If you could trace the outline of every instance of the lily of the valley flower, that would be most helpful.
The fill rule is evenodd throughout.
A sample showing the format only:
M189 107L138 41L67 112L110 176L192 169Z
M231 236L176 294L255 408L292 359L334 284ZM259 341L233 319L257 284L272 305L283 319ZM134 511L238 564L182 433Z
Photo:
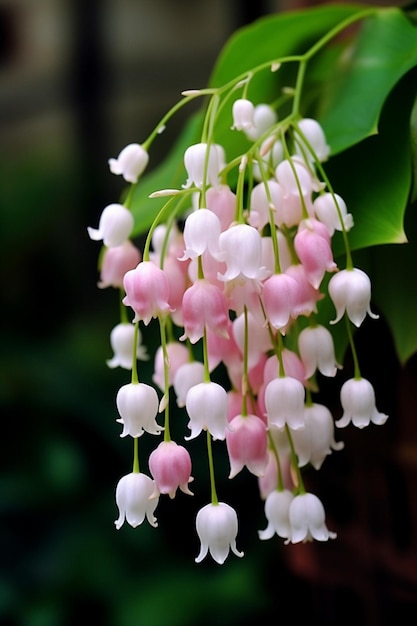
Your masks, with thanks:
M114 354L112 358L106 362L109 368L121 367L128 370L132 370L133 360L133 350L135 331L134 325L130 323L120 323L113 328L110 334L110 341ZM140 360L147 360L148 358L146 347L142 345L142 338L140 330L137 328L137 341L136 358Z
M325 541L336 538L336 533L329 531L325 523L325 513L323 505L317 496L311 493L304 493L294 497L290 504L289 511L289 518L291 530L289 538L287 542L296 543L315 540L320 541Z
M298 345L300 356L304 364L307 378L310 378L318 370L323 375L329 377L334 377L339 366L336 361L334 343L332 336L328 329L321 325L316 325L306 328L301 331L298 338Z
M232 129L238 130L242 130L246 131L249 129L254 128L254 116L255 108L253 104L250 100L242 98L237 100L233 104L232 110L233 120L233 124Z
M340 428L346 427L351 421L355 427L362 428L368 426L371 422L377 425L383 425L388 418L388 415L379 412L376 408L375 394L374 389L370 382L363 378L353 378L345 382L342 387L340 394L341 402L344 412L341 418L336 422L336 426Z
M281 538L288 539L291 534L291 527L289 517L289 508L294 496L292 492L288 489L280 490L274 489L267 497L265 503L265 513L268 523L267 528L262 531L258 531L259 539L264 540L272 538L275 533Z
M119 480L116 490L116 501L119 511L119 517L115 522L116 528L120 529L125 520L134 528L143 523L145 516L152 527L157 527L157 521L154 516L154 512L158 504L158 498L150 499L154 491L154 481L148 476L142 473L132 472Z
M186 183L183 187L188 188L193 185L198 188L205 186L217 186L219 183L219 174L224 165L224 161L223 148L216 144L199 143L189 146L186 150L184 156L184 164L188 175Z
M123 437L129 435L133 437L140 437L145 431L152 434L158 435L164 429L156 423L155 419L159 409L159 401L157 393L153 387L144 383L129 383L121 387L118 392L116 398L116 404L121 419L116 420L123 425L123 430L120 436Z
M299 466L302 467L310 463L317 470L319 470L325 458L334 450L341 450L344 446L344 442L336 442L334 436L334 423L332 415L328 408L322 404L315 403L305 407L304 414L305 425L303 429L293 430L292 436L298 459Z
M236 547L236 538L238 530L238 524L237 515L234 509L229 505L220 501L218 504L209 504L205 506L198 512L196 520L196 529L201 542L201 549L195 561L199 563L204 559L209 552L214 560L219 564L223 564L227 557L231 548L234 554L239 557L243 557L243 552L239 552Z
M116 202L105 207L100 217L98 230L90 227L87 228L90 238L95 241L103 240L103 244L110 248L122 245L129 237L132 231L134 224L134 218L130 211L124 206Z
M189 418L189 422L188 426L191 430L191 434L187 439L192 439L198 436L202 430L208 430L215 439L224 440L226 435L225 432L228 424L227 419L227 393L223 387L217 383L213 382L204 382L190 388L186 397L186 408Z
M274 379L268 383L265 392L265 403L269 424L283 430L286 424L292 429L296 430L304 427L304 407L305 389L301 382L289 376L282 376Z
M104 252L101 266L100 279L98 286L100 289L110 287L122 289L124 276L129 270L136 268L141 261L141 254L139 249L128 239L119 246L107 248Z
M149 156L146 150L139 144L133 143L126 146L120 153L116 159L112 158L108 161L111 172L117 175L122 175L127 182L136 183L139 177L145 169L149 160Z
M265 424L260 418L255 415L248 415L244 416L240 414L234 417L230 422L230 428L226 432L226 440L229 459L231 467L229 477L230 479L235 476L246 466L250 472L257 476L262 476L268 463L267 444L267 433Z
M329 323L333 324L337 323L342 317L345 312L356 327L361 325L367 314L372 318L377 319L378 315L374 314L370 309L371 291L371 283L367 274L358 268L353 269L346 269L337 273L330 279L328 287L329 295L333 302L336 309L336 318Z
M173 499L178 488L183 492L189 495L193 495L187 486L193 479L191 476L191 460L189 452L183 447L172 441L163 441L159 445L151 454L149 458L149 468L154 479L156 489L153 496L160 494L167 494Z
M123 282L126 295L122 303L131 307L135 313L134 322L141 320L148 326L151 319L171 311L169 302L170 290L168 278L165 272L149 261L143 261L134 269L126 273Z

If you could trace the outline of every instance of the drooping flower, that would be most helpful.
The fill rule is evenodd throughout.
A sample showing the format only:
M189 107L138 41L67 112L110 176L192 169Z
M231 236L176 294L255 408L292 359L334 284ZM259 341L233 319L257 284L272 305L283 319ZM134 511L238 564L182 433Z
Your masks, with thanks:
M367 314L373 319L377 319L379 316L373 313L370 308L371 292L371 283L367 274L358 268L350 269L346 269L339 272L330 279L328 287L329 295L333 302L336 309L336 318L329 323L333 324L337 323L342 317L345 312L356 327L361 325Z
M297 132L295 145L297 154L298 154L305 159L312 162L317 158L321 163L328 159L330 152L330 148L327 144L324 132L321 126L316 120L309 118L302 118L297 124L298 129L302 132L302 137ZM311 152L310 147L312 148L313 152Z
M318 289L326 272L333 272L337 270L337 265L334 261L330 241L330 236L327 227L317 220L310 218L300 222L297 233L294 239L294 246L298 257L302 263L309 281L315 289Z
M298 459L299 466L302 467L310 463L317 470L319 470L325 458L334 450L341 450L344 446L344 442L336 442L334 436L334 423L332 415L328 408L322 404L314 403L305 407L304 417L305 423L304 429L293 430L292 436Z
M314 212L317 218L318 219L325 224L329 231L330 236L332 236L335 230L340 231L344 229L347 233L353 226L353 218L351 214L347 212L346 202L337 194L332 194L328 192L320 195L314 200L313 205Z
M325 523L325 513L323 505L318 497L311 493L304 493L294 497L290 504L289 511L289 518L291 530L287 543L296 543L310 541L314 540L323 541L336 538L336 533L329 531Z
M193 361L182 364L175 373L173 380L173 385L177 398L177 403L178 407L184 407L185 405L186 396L190 388L204 381L204 364L199 361Z
M133 360L133 350L135 331L134 325L130 323L120 323L113 328L110 334L110 341L114 354L112 358L106 361L109 368L121 367L128 370L132 370ZM137 328L137 341L136 358L140 360L147 360L148 358L146 347L142 345L141 331Z
M267 448L267 433L265 424L260 418L255 415L248 415L244 416L240 414L234 417L230 422L230 430L226 430L226 441L229 459L231 467L229 477L230 479L235 476L246 466L251 473L258 477L263 475L268 461Z
M273 108L270 105L262 103L255 106L253 114L253 126L244 129L245 134L249 140L255 141L264 135L277 121L277 115Z
M116 159L112 158L108 160L110 170L113 174L120 175L128 182L135 183L146 168L149 160L149 156L146 150L139 144L133 143L126 146L120 153Z
M119 481L116 490L116 503L119 510L119 517L115 522L116 528L120 529L125 520L134 528L143 523L145 516L152 527L157 527L157 521L154 516L154 512L158 504L158 498L150 499L154 491L154 481L148 476L142 473L133 472L122 477Z
M119 246L107 248L104 253L101 266L100 279L98 286L101 289L109 287L122 289L124 276L129 270L134 269L141 261L141 254L139 250L130 240L126 240Z
M185 222L183 235L185 247L184 253L180 260L194 259L201 255L207 250L214 257L218 256L219 250L218 246L221 229L220 220L214 212L206 208L201 208L189 214Z
M254 105L250 100L243 98L234 101L232 108L233 122L232 129L240 131L241 130L246 131L249 129L254 128L254 117L255 109Z
M291 429L296 430L304 427L304 407L305 389L301 382L289 376L284 376L276 378L269 382L265 390L265 403L269 424L280 429L284 428L287 423Z
M346 427L351 421L355 427L362 428L368 426L371 422L377 425L381 425L385 423L389 416L379 412L376 407L375 392L371 383L367 380L362 378L353 378L346 381L341 388L340 396L341 402L344 412L341 418L336 422L336 426L340 428Z
M268 494L265 503L265 513L268 523L267 528L262 531L258 531L259 539L264 540L272 538L275 533L280 537L287 539L291 536L291 527L289 517L289 508L294 496L292 492L288 489L280 490L275 489Z
M268 278L263 285L262 298L264 305L266 315L271 325L283 334L286 332L286 328L292 317L296 317L295 313L299 299L300 288L296 280L284 272L279 274L274 274Z
M171 308L169 302L170 290L167 275L153 263L149 261L143 261L134 269L126 273L123 282L126 295L122 303L132 308L135 313L134 322L142 320L147 326L153 317L170 312Z
M301 331L298 338L298 345L300 356L304 364L306 372L306 377L310 378L318 369L323 376L332 377L336 375L337 370L340 366L336 363L335 351L333 338L329 330L325 327L321 325L315 325L306 328Z
M170 498L174 498L178 487L183 492L189 495L193 495L187 486L193 479L191 476L191 460L189 452L182 446L173 441L163 441L158 446L151 454L149 458L149 468L155 482L155 492L153 496L160 494L168 494Z
M219 564L223 564L227 557L230 549L236 556L242 557L244 552L239 552L236 547L236 538L238 530L238 524L237 515L234 509L229 505L220 501L218 504L209 504L205 506L198 512L196 520L196 530L201 542L201 549L195 561L199 563L204 559L209 552L214 560Z
M110 248L120 246L128 239L132 231L134 224L134 219L132 213L124 206L117 203L113 203L104 208L100 217L98 230L88 226L87 230L90 238L95 241L102 240L104 245Z
M237 224L222 232L219 238L220 257L226 264L227 268L225 273L218 276L219 280L226 281L251 279L256 280L263 280L269 273L262 264L262 245L261 236L258 230L247 224Z
M199 143L189 146L186 150L184 156L184 163L188 176L184 188L188 188L194 185L198 188L205 186L217 186L219 183L219 174L223 166L224 157L222 147L216 144Z
M166 346L167 355L168 379L169 386L172 385L177 370L184 364L188 362L189 356L187 347L176 341L169 341ZM162 346L159 346L156 351L154 361L154 371L152 380L163 392L165 388L164 352Z
M217 383L211 381L198 384L190 388L187 394L185 403L187 412L189 417L189 422L188 426L191 431L191 435L186 439L190 440L198 436L202 430L208 430L215 439L224 440L226 435L225 432L228 424L227 419L227 393L223 387Z
M121 419L116 420L123 425L123 430L120 436L123 437L129 435L133 437L140 437L145 431L151 434L159 435L163 428L156 423L156 417L158 413L159 405L159 400L155 389L151 386L144 383L129 383L121 387L118 392L116 398L116 404Z
M184 331L181 340L188 338L191 343L194 344L203 337L205 328L209 328L214 333L226 338L230 335L228 333L229 319L227 306L224 293L215 285L204 279L200 279L185 291L182 303L182 308Z

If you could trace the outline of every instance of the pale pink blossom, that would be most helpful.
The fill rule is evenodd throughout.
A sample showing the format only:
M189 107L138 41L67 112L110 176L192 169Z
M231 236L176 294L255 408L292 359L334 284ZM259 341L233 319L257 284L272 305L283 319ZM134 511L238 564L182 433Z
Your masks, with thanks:
M236 194L232 191L228 185L223 184L216 187L210 187L206 193L206 202L207 208L215 214L219 219L221 231L225 230L230 226L234 219L236 208Z
M232 107L232 111L233 121L232 130L241 130L246 131L250 129L254 128L254 104L250 100L243 98L235 100Z
M126 240L119 246L106 248L104 252L101 265L100 280L98 284L98 288L105 288L110 287L119 288L123 288L123 279L126 272L136 267L141 261L141 254L139 250L130 240Z
M251 279L262 281L268 274L266 268L261 265L262 261L262 247L261 236L258 230L247 224L237 224L222 232L219 239L220 257L226 264L227 268L225 273L218 276L221 281L230 281L238 278L242 280Z
M173 380L173 385L177 400L177 405L184 408L185 404L186 396L190 388L204 381L204 364L199 361L191 361L183 364L176 370Z
M269 332L267 328L264 324L260 324L256 318L251 313L247 313L248 337L247 357L248 361L248 367L251 368L257 364L262 354L271 347ZM244 354L245 340L245 315L242 314L232 322L233 332L233 336L242 355Z
M313 191L317 190L317 185L306 165L297 159L284 159L277 167L275 171L277 180L281 186L283 193L283 202L282 204L279 225L284 224L288 227L297 225L301 220L303 216L303 207L304 205L310 215L312 211L312 195Z
M277 115L273 108L267 104L262 103L255 106L253 114L253 127L249 127L244 129L245 134L249 140L255 141L263 136L277 121Z
M181 340L187 338L193 344L203 337L205 328L209 328L214 333L227 338L229 318L226 300L223 292L216 286L204 279L200 279L185 291L182 302L182 312L184 331Z
M294 279L297 283L299 288L297 300L294 308L293 315L295 317L302 315L308 317L313 313L317 313L317 303L324 298L324 294L321 293L318 288L315 288L308 279L308 277L305 266L300 263L290 265L285 269L284 273Z
M294 240L294 246L298 257L303 265L308 280L316 290L318 289L326 272L333 272L337 270L337 265L334 261L330 241L329 233L326 226L317 220L310 218L301 222Z
M143 320L144 324L148 325L152 318L171 312L171 308L169 303L170 291L168 278L165 272L149 261L143 261L134 269L129 271L125 274L123 283L126 295L122 303L132 308L135 313L134 321Z
M274 223L280 223L278 218L283 200L283 192L281 187L277 181L268 179L267 183L261 182L253 187L250 198L250 209L248 221L250 225L262 231L266 224L270 224L270 210L273 210L273 215ZM269 193L271 200L268 199L266 184L267 184Z
M321 325L314 325L303 329L300 333L298 339L298 346L300 355L306 370L306 377L309 378L318 370L323 376L332 377L336 375L339 366L336 361L333 337L328 329Z
M238 524L237 515L234 509L229 505L222 502L205 505L198 513L196 520L196 530L201 542L201 549L195 561L199 563L204 559L209 552L214 560L219 564L223 564L227 557L230 549L236 556L242 557L244 552L239 552L236 547L236 538L238 530Z
M116 503L119 510L119 517L115 522L116 528L120 529L125 520L134 528L143 523L145 516L152 527L157 527L157 521L154 516L154 512L158 504L158 498L151 498L154 491L154 481L148 476L142 473L133 472L119 479L116 490Z
M269 322L274 328L285 334L288 325L291 319L295 317L296 307L300 298L299 294L300 290L297 281L286 273L274 274L267 279L263 285L262 298L264 305L266 315Z
M309 161L312 162L317 158L321 163L328 159L330 152L330 148L327 144L324 132L321 126L316 120L309 118L303 118L296 124L301 133L296 133L295 149L297 154ZM310 146L313 151L311 153Z
M329 281L328 290L330 297L336 309L336 318L329 323L333 324L337 323L346 312L349 318L355 326L360 327L367 314L373 319L377 319L378 315L374 314L370 308L371 292L371 283L367 274L359 269L355 268L342 270L333 276Z
M229 478L233 478L246 466L250 472L256 476L262 476L265 470L268 461L267 450L267 433L265 424L259 417L251 414L247 415L237 414L230 422L230 430L226 430L226 441L230 465L230 471Z
M153 497L163 494L168 494L170 498L174 498L178 488L186 494L193 495L187 485L194 479L191 476L191 460L189 452L183 447L172 441L163 441L158 446L151 454L149 458L149 468L155 482L155 490Z

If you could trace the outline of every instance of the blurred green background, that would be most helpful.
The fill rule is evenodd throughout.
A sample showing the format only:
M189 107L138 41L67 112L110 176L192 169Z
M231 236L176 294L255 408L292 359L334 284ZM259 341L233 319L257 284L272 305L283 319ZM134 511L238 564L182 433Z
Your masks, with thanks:
M417 364L413 358L404 370L399 367L383 320L362 328L357 340L364 371L375 383L380 410L393 416L384 428L342 433L346 449L328 458L319 474L307 473L307 484L325 501L329 527L339 533L337 541L323 545L283 546L280 540L258 542L257 531L267 526L255 479L245 472L229 483L227 461L221 444L217 445L220 497L239 510L238 548L245 551L245 559L230 557L222 568L208 559L198 566L193 563L199 548L194 526L196 511L208 501L206 451L199 441L192 443L195 498L180 495L173 501L162 498L157 511L160 528L125 526L116 533L114 491L118 479L132 468L131 440L120 440L114 401L116 390L127 381L126 371L109 370L104 363L111 355L108 336L118 317L118 298L114 292L97 290L97 245L88 239L86 226L95 226L104 206L118 200L124 184L108 172L107 160L129 142L143 140L184 89L204 86L220 48L236 28L270 12L314 4L298 2L246 2L145 0L0 0L0 173L0 264L2 325L0 331L0 394L2 423L0 471L0 625L5 626L68 626L87 616L100 626L249 625L289 615L321 624L390 624L417 610L417 576L416 513L417 436L415 424ZM156 142L152 154L154 165L164 156L189 111L183 111ZM326 401L338 412L338 388L324 382ZM155 327L151 327L149 351L156 348ZM154 440L144 437L140 449L153 446ZM141 371L151 379L150 362ZM349 358L343 376L349 376Z

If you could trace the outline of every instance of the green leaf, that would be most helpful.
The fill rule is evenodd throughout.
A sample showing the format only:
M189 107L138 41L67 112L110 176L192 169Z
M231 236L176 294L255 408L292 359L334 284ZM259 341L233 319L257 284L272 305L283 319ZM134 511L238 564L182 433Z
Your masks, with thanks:
M381 9L374 15L365 20L352 48L349 55L343 54L322 76L323 86L319 111L319 119L325 131L328 142L331 147L332 154L336 154L369 136L378 132L378 123L382 107L388 95L399 80L412 68L417 65L417 30L399 8Z

